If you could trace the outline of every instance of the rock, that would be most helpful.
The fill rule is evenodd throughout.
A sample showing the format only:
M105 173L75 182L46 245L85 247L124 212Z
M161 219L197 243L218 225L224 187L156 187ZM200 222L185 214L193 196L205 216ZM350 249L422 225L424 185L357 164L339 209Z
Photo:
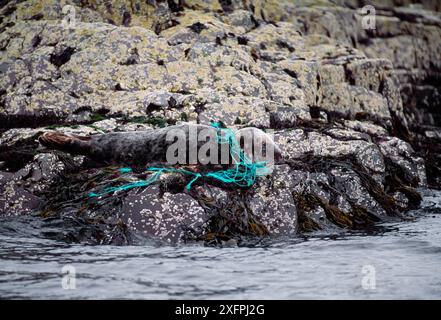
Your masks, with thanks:
M293 9L297 14L292 14L297 18L299 14L305 20L307 34L314 34L327 33L329 37L347 43L352 43L370 58L382 58L381 60L350 63L347 67L350 77L354 76L359 79L352 78L356 84L361 82L360 75L369 82L375 81L364 88L371 86L375 89L380 84L378 76L384 73L380 64L386 64L389 70L392 65L402 85L406 84L409 89L401 90L403 100L412 102L412 91L423 83L430 83L433 76L438 77L441 69L436 57L440 55L439 39L441 34L440 19L437 13L405 6L408 3L400 3L401 7L397 7L396 4L381 4L382 10L376 12L376 25L374 31L361 29L361 16L349 8L335 7L329 10L322 10L313 7ZM417 117L421 104L414 99L413 102L404 104L408 119L415 117L418 123L422 123L422 119ZM373 3L365 1L359 1L354 7L361 7ZM360 69L373 62L378 65L380 69L372 65L368 66L366 73ZM434 121L428 119L424 122L434 125ZM436 90L439 85L430 85ZM363 74L369 76L364 78Z
M364 121L363 122L354 120L346 120L345 122L344 120L344 125L348 128L364 133L368 134L371 136L384 136L388 135L388 132L382 127L374 124L370 122Z
M284 153L284 157L291 159L301 159L308 155L315 157L341 159L354 157L359 164L370 171L380 173L384 172L385 166L382 156L379 149L375 144L362 140L353 140L343 141L335 139L329 136L320 134L315 132L306 132L300 129L279 133L275 135L275 140L280 146Z
M186 194L172 194L167 192L162 194L157 186L152 186L141 191L133 191L124 199L120 213L120 217L130 230L153 238L175 243L183 241L195 233L201 233L209 217L193 198Z
M0 145L2 149L17 147L18 145L23 144L34 141L44 130L40 129L24 128L19 129L10 129L6 131L0 135Z
M40 198L22 188L16 185L12 182L7 182L3 184L5 177L5 173L0 173L0 217L7 217L12 216L27 215L32 213L36 211L40 207L43 202Z
M316 62L310 62L298 60L285 60L278 63L287 73L299 80L300 85L304 91L305 95L305 101L309 106L313 106L320 105L323 97L321 80L321 76L319 73L319 69L320 65Z
M270 127L270 116L266 111L266 110L271 102L260 98L244 97L230 97L219 94L216 91L208 90L199 92L197 99L200 99L202 106L198 116L198 121L202 124L208 124L212 121L222 120L226 125L230 126L236 124L247 124L253 120L257 120L260 122L253 125L261 127Z
M332 176L335 180L335 186L347 199L351 199L357 205L367 209L371 214L378 216L385 216L386 212L378 202L371 196L369 192L363 185L359 176L354 172L350 170L332 170L331 173Z
M246 200L251 211L267 229L270 235L275 236L291 236L297 234L297 221L296 206L291 191L293 186L289 184L289 167L286 165L282 166L276 166L275 170L268 178L260 180L254 191L255 193Z
M404 171L408 181L406 182L419 187L427 187L427 180L424 165L424 160L420 157L416 155L410 144L395 137L387 137L379 141L379 147L384 156L397 165Z
M118 125L116 120L114 119L107 119L105 120L98 121L94 123L93 124L94 128L96 128L100 130L104 133L105 132L111 132L115 130L116 130Z
M5 184L13 179L14 175L12 173L8 172L6 172L0 171L0 184L1 186L5 185Z
M382 95L364 88L363 87L351 86L347 84L340 84L336 85L323 86L323 99L321 107L327 111L341 114L348 117L353 118L363 114L367 114L374 118L384 119L386 121L390 119L390 115L387 100Z
M371 91L378 92L380 91L380 87L384 78L388 76L393 67L390 60L382 59L365 59L363 60L357 60L351 62L345 66L345 71L349 82L355 86L362 87Z
M154 8L143 4L136 13L123 5L132 18L129 27L116 27L102 22L110 18L116 25L125 24L99 5L94 7L100 20L86 22L81 20L67 33L60 24L31 20L22 21L7 29L4 35L6 46L1 62L7 75L2 86L6 91L3 117L9 127L47 123L74 123L91 121L96 112L108 116L142 117L156 107L153 116L160 116L173 122L180 120L181 114L194 121L198 118L197 104L188 93L199 95L202 89L238 99L256 98L294 107L294 115L299 115L308 121L308 108L318 106L325 110L353 116L360 113L367 113L378 119L390 118L385 101L389 97L378 93L379 77L389 75L391 66L387 60L368 59L359 52L343 47L329 39L314 35L302 36L302 27L298 22L257 25L249 11L228 11L223 23L212 14L185 10L175 18L178 24L161 32L167 40L144 27L153 28L156 20L139 22L146 18L136 15ZM228 99L221 99L226 124L238 119L245 123L260 117L261 111L251 119L236 112L228 116ZM298 121L287 122L287 110L282 108L275 123L294 124ZM247 32L248 45L240 45L233 37ZM193 34L185 42L174 42L169 36L176 37L180 34ZM55 20L60 15L59 8L50 4L51 11ZM11 38L23 41L22 49L12 46ZM269 113L259 125L268 127ZM161 16L171 19L169 7ZM202 26L196 32L190 27L198 23ZM172 102L157 100L167 96L172 97ZM37 9L36 4L32 2L26 10ZM205 109L220 109L216 104ZM212 112L201 117L208 118L214 116ZM343 60L349 62L347 67L341 66ZM282 59L271 61L278 54ZM345 71L353 75L346 78ZM334 93L341 99L332 98ZM38 36L39 41L31 40ZM255 61L260 54L262 59Z
M225 16L224 21L225 23L233 26L242 27L243 29L241 33L250 32L253 28L257 27L257 22L256 20L250 11L242 10L235 10Z
M55 155L51 153L42 153L35 156L32 162L28 164L23 168L14 174L14 179L19 181L20 184L33 193L40 193L46 190L52 186L62 178L61 176L67 169L67 165Z

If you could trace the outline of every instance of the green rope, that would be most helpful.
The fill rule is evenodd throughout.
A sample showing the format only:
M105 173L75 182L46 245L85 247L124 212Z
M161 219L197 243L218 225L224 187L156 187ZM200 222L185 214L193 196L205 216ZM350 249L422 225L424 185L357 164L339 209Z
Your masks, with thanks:
M186 190L190 190L193 183L202 177L212 178L228 184L233 184L240 187L249 187L254 184L257 177L268 174L270 169L266 166L266 162L257 162L253 163L246 155L240 147L233 130L226 128L221 128L220 123L212 123L211 126L217 129L217 143L222 144L228 144L231 157L234 165L230 169L204 173L197 173L183 169L150 167L145 170L155 173L147 180L141 180L136 182L115 187L108 187L104 189L99 193L90 193L88 197L97 197L118 191L125 191L134 188L148 186L157 181L162 173L180 173L194 177L186 186ZM132 168L121 168L120 172L124 174L132 172Z

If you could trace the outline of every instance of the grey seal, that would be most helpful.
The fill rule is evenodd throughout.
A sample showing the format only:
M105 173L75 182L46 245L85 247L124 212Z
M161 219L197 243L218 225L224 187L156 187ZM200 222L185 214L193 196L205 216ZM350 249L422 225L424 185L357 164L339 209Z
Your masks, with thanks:
M212 139L207 140L191 137L195 135L199 136L216 135L219 129L206 125L185 123L152 130L124 132L116 132L86 136L71 135L53 131L46 132L39 137L39 142L45 147L59 150L76 155L84 155L96 161L117 164L126 164L143 165L147 163L168 162L167 153L176 143L176 139L170 139L174 132L178 133L183 137L186 145L187 155L194 147L198 152L202 148L219 148L218 142ZM266 160L256 152L256 145L264 151L272 150L274 163L280 163L282 159L282 152L270 136L259 128L247 127L235 131L235 136L241 147L250 160L255 161ZM196 164L201 164L199 157Z

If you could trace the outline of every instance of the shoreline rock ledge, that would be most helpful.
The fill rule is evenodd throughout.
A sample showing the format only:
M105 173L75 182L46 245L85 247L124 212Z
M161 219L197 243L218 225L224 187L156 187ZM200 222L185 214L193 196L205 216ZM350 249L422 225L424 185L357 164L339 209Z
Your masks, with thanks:
M55 0L2 2L0 12L0 214L4 220L32 215L56 229L44 236L65 241L106 244L132 244L145 237L172 243L201 241L207 244L241 243L249 239L298 236L318 232L332 233L347 230L371 230L377 222L411 218L421 199L417 188L441 188L441 5L436 1L413 2L405 0L369 1L376 8L376 29L362 28L363 15L359 9L369 2L360 0L316 1L235 0L227 1L192 0L144 1L64 1L65 9ZM200 180L189 190L184 189L188 179L177 173L165 174L153 185L96 199L87 198L87 194L108 185L148 178L139 167L122 174L114 164L93 162L86 157L45 149L37 142L40 134L50 131L87 136L110 132L154 130L183 122L207 124L218 119L231 128L255 127L274 130L274 139L283 151L284 163L276 165L272 174L257 181L251 188L239 189Z

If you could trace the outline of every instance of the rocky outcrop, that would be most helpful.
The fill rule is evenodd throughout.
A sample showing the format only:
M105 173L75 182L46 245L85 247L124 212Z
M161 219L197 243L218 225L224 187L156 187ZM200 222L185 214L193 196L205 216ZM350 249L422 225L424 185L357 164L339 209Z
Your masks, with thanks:
M1 8L0 35L0 176L0 213L5 216L37 213L46 217L58 216L81 217L87 225L100 226L100 233L85 233L100 243L128 243L134 233L172 242L202 240L208 243L221 243L246 236L289 236L314 230L340 228L359 229L381 220L402 216L420 202L416 187L439 185L440 143L439 119L440 25L436 4L420 8L393 7L393 3L377 5L376 30L362 29L363 14L355 9L365 4L361 1L320 2L258 1L66 1L65 12L58 1L28 1L10 1ZM47 150L38 145L37 137L48 130L85 135L119 131L151 130L184 121L205 124L218 120L233 128L250 126L275 130L274 137L284 153L285 163L278 165L270 176L260 179L250 189L236 189L199 180L190 191L185 189L186 177L176 174L166 174L153 186L98 199L88 199L88 193L108 185L148 178L142 171L122 172L84 158ZM83 240L78 234L67 239Z

